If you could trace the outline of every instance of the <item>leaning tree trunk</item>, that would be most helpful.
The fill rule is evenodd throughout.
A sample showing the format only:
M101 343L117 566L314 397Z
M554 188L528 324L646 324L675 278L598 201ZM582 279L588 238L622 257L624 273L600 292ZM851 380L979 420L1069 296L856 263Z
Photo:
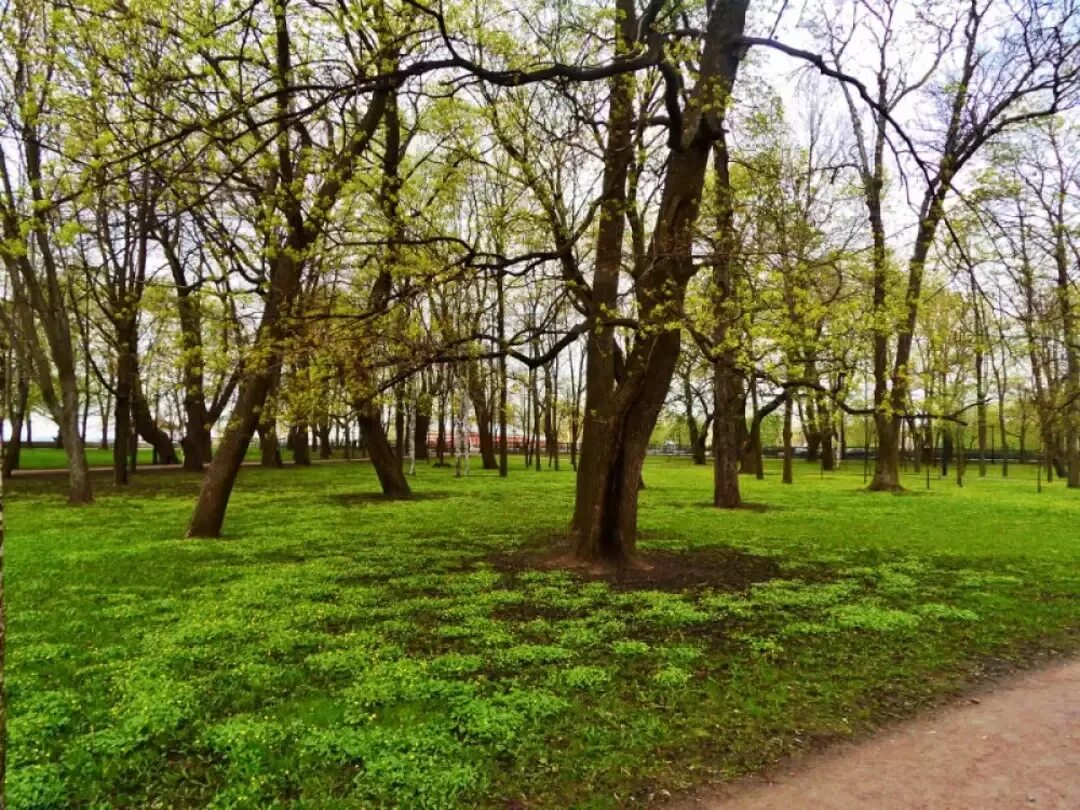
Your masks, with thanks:
M384 495L391 498L407 498L412 494L402 467L401 461L390 442L383 427L379 407L373 404L367 404L359 408L358 420L366 439L369 458L375 470Z
M288 315L300 284L302 265L297 258L307 244L290 244L282 247L272 272L272 281L252 353L258 366L246 371L230 420L217 452L204 477L198 501L187 531L187 537L216 537L220 536L231 491L259 422L261 411L279 375L285 340L291 333Z
M132 410L137 434L152 446L158 464L169 465L176 465L181 463L171 438L158 425L153 418L139 380L136 376L132 391Z

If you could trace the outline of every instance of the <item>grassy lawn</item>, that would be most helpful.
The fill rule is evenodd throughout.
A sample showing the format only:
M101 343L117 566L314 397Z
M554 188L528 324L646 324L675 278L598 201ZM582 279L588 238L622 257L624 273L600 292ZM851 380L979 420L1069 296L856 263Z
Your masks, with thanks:
M20 470L67 469L67 460L63 451L55 448L24 448L20 451ZM113 461L112 450L95 447L87 447L86 453L88 465L92 467L111 467ZM140 448L138 456L138 463L147 465L152 463L152 450L148 448Z
M61 449L36 447L34 448L22 448L20 455L20 469L28 471L33 470L65 470L67 466L67 458ZM111 467L113 462L112 450L98 447L86 447L87 460L89 467ZM153 450L146 447L141 447L138 456L138 464L149 465L153 463ZM260 458L258 446L254 445L248 449L247 459L253 461ZM283 454L287 461L292 457L286 450ZM313 459L317 459L318 454L316 450L312 454ZM335 451L335 457L340 456L340 451Z
M697 555L705 582L607 583L556 570L530 570L514 552L536 547L564 529L572 500L573 474L513 470L505 482L485 472L458 480L447 470L421 468L411 503L374 499L375 477L366 464L242 471L222 541L180 541L198 481L185 473L147 476L119 495L101 478L94 507L73 510L62 504L63 480L15 480L8 501L10 801L13 808L92 807L621 807L672 790L759 768L788 752L868 730L955 691L971 679L1029 662L1040 653L1080 648L1080 495L1056 483L1037 495L1031 467L1009 480L969 476L963 489L935 479L934 489L897 496L862 493L861 465L826 477L800 462L795 486L744 480L746 497L765 508L728 513L710 510L711 470L673 459L649 462L641 511L644 550Z

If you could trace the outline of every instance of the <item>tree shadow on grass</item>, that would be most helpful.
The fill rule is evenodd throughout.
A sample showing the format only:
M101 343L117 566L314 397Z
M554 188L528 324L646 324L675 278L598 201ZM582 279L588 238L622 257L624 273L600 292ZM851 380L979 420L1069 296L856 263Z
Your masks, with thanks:
M488 554L485 561L497 570L514 575L528 571L565 570L576 574L586 581L603 581L620 590L636 590L640 589L678 591L708 587L729 590L744 590L755 583L777 578L783 574L781 563L774 558L745 552L728 546L709 546L686 551L648 548L649 533L641 532L640 537L646 544L628 564L615 566L584 563L575 559L564 535L546 535L546 542L540 537L533 537L525 549Z

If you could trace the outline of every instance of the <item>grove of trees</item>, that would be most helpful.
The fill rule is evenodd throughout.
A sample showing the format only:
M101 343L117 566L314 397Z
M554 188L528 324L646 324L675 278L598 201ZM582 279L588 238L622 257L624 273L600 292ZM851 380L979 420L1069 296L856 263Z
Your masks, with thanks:
M0 0L0 355L5 477L17 468L31 413L49 417L68 461L70 503L93 501L86 446L96 434L112 451L115 486L128 484L138 443L151 445L157 461L205 471L187 536L219 536L233 485L254 441L263 465L304 464L335 446L370 459L384 495L407 499L415 464L471 464L513 475L509 449L524 444L524 464L559 469L561 442L577 478L571 532L577 559L618 565L634 557L643 463L660 427L677 424L697 463L713 462L715 507L740 507L739 474L761 474L765 433L783 447L784 481L793 481L798 433L808 458L828 469L873 442L872 490L899 490L903 460L926 464L933 446L971 447L985 476L990 450L1041 458L1047 477L1080 489L1080 118L1080 7L1072 0L817 0L799 7L739 0L600 0L510 3L502 0L219 0L212 2ZM466 457L471 432L479 433L478 458Z

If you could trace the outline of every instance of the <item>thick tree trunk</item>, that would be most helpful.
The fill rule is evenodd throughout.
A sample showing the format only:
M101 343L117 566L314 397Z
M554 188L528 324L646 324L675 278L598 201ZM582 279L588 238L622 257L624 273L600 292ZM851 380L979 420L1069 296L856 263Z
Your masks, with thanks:
M68 461L69 481L69 504L80 505L91 503L93 499L88 466L83 442L79 430L77 408L64 409L66 418L60 425L61 441Z
M275 424L271 421L259 422L257 429L260 443L260 465L265 468L278 468L284 466L280 450Z
M293 429L293 434L294 438L292 451L294 464L301 466L311 466L310 443L310 433L308 424L304 421L299 421Z
M391 498L407 498L412 494L402 467L401 461L390 443L382 424L378 406L368 405L359 409L359 422L365 435L370 460L375 470L384 495Z
M430 429L431 417L431 413L418 412L415 421L415 457L417 461L427 461L431 458L428 443L428 436Z
M166 465L175 465L180 463L175 447L171 439L154 421L139 380L136 376L132 392L132 407L135 427L138 435L151 445L155 455L156 463Z
M874 414L877 433L877 454L874 467L874 474L869 489L873 491L897 492L901 490L899 463L899 417L892 417L879 412Z
M500 466L496 453L495 441L493 431L492 415L488 407L482 407L472 397L479 439L479 447L483 470L498 470Z
M231 418L214 459L206 471L197 504L187 531L187 537L219 537L228 503L234 484L259 421L259 413L269 391L272 374L269 370L265 371L252 373L249 379L241 388Z
M323 421L318 425L319 443L319 457L324 460L332 458L331 435L331 427L329 421Z
M713 422L714 506L721 508L739 508L742 504L738 477L741 457L741 434L745 432L745 401L742 394L740 380L728 357L714 363L714 413Z
M274 265L270 290L251 355L255 366L247 370L231 416L217 452L204 477L198 501L187 531L187 537L218 537L221 531L229 498L250 443L255 433L264 404L279 377L285 339L294 331L287 318L299 288L302 266L296 258L306 247L306 241L283 246Z

